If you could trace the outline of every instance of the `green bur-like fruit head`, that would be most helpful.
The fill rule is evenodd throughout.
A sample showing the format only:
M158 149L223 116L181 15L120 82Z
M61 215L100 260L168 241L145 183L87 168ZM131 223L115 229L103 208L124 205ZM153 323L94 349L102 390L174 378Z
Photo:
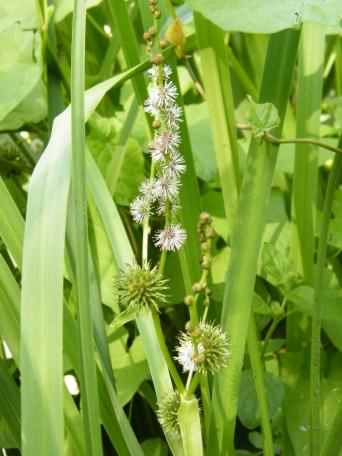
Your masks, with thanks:
M118 294L120 305L125 308L135 308L140 311L153 308L154 307L157 311L160 305L166 302L167 281L160 276L157 267L152 268L152 270L148 264L140 267L137 263L129 266L123 271L119 275L115 281L115 288Z

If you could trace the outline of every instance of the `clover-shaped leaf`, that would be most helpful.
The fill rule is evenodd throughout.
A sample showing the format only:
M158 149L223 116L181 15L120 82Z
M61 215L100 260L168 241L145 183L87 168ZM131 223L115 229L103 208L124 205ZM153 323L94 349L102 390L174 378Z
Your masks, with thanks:
M254 102L254 101L249 95L248 98L250 105L250 112L248 120L250 126L255 137L263 137L264 133L270 131L279 125L280 121L278 111L274 105L270 103L259 104Z

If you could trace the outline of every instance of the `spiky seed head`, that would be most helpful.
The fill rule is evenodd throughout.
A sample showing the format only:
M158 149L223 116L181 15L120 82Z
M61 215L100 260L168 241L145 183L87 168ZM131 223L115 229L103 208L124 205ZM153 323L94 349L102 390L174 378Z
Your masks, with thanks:
M200 322L198 326L199 331L195 338L197 344L200 344L203 348L203 357L202 361L198 366L198 371L203 373L207 372L214 373L227 365L228 360L230 356L230 347L228 339L225 333L219 325L215 325L211 323Z
M120 304L125 308L135 308L140 311L153 307L158 310L159 305L166 302L167 280L163 279L160 275L157 267L152 268L148 265L141 266L137 264L132 264L120 273L115 282L115 287L118 294Z
M227 336L220 327L211 323L200 322L196 328L189 328L186 333L182 333L179 339L179 344L176 349L177 353L176 359L182 366L184 372L197 371L204 374L209 372L213 374L222 368L226 366L230 355L229 344Z
M178 421L178 413L180 405L181 398L179 392L172 392L165 397L158 405L157 416L158 420L165 432L176 435L180 435L180 429Z

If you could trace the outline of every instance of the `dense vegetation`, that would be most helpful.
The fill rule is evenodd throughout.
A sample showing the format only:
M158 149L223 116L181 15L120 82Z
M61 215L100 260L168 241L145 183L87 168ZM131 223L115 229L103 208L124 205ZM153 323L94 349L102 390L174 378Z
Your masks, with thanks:
M11 0L0 4L0 446L4 455L43 456L144 456L231 456L235 455L334 456L342 453L342 136L342 8L340 0L273 1L227 0Z

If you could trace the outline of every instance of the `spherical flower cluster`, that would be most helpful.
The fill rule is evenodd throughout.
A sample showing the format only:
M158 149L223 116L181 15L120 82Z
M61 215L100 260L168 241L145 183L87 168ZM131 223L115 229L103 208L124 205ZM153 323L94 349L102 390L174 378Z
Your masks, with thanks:
M177 435L181 432L180 431L178 420L178 414L181 400L179 392L173 392L169 394L159 403L157 411L157 416L158 420L162 427L167 433Z
M166 302L167 280L162 279L157 268L150 269L149 265L139 266L137 263L129 266L119 274L115 281L115 288L118 295L120 305L125 308L134 309L138 311L154 307L157 311L159 305Z
M179 338L179 344L176 349L177 354L176 359L182 367L184 372L192 372L197 371L203 374L208 372L213 374L227 364L230 354L229 347L229 343L226 335L219 326L210 323L200 322L196 328L182 333Z
M155 245L162 250L177 250L181 248L186 239L186 231L177 223L173 223L178 207L179 192L181 184L180 177L186 170L185 162L178 149L181 142L179 127L182 117L182 109L175 103L178 95L177 89L170 79L172 71L168 65L153 65L148 72L150 80L147 100L144 105L145 111L154 117L154 124L158 125L154 137L149 146L149 151L155 170L155 176L147 180L141 185L139 195L131 204L130 209L134 222L142 224L151 214L155 213L166 216L166 226L154 236Z

